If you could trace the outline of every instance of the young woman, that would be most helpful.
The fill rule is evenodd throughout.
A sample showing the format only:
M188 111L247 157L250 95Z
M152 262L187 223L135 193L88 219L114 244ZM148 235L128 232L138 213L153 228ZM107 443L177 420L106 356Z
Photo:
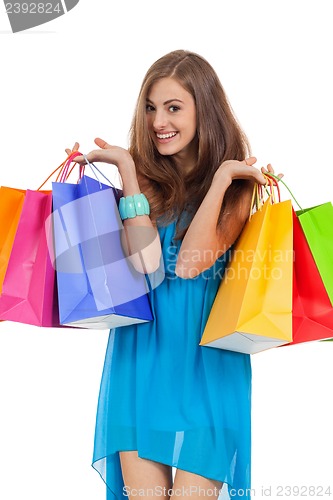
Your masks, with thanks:
M162 283L149 293L155 321L115 329L110 332L98 405L93 464L107 484L109 498L133 497L148 498L178 496L194 499L205 496L239 498L250 497L251 391L250 355L198 346L229 255L229 249L238 237L249 214L254 182L265 184L265 178L255 166L256 159L249 155L249 145L234 116L218 77L207 61L195 53L181 50L169 53L154 63L145 76L138 99L131 130L130 150L107 144L103 139L94 140L99 148L87 154L88 160L105 162L117 165L123 184L122 214L127 237L127 250L136 268L146 273L154 273L163 258L165 277ZM143 192L149 202L150 210L140 211L131 197L137 193L140 206L144 203ZM83 156L74 160L84 164Z

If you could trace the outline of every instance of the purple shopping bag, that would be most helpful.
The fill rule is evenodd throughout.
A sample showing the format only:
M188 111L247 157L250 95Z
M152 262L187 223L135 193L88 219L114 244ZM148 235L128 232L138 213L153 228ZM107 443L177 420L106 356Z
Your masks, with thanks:
M145 276L134 269L128 260L122 248L121 235L123 228L117 205L120 193L116 189L88 176L84 175L77 184L58 182L52 184L53 202L53 223L54 247L58 292L60 321L62 325L99 329L110 328L149 321L153 319L148 296L147 282Z

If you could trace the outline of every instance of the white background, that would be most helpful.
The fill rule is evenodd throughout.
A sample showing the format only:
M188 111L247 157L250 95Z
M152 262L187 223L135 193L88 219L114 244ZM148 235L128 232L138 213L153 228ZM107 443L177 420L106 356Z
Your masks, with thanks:
M93 138L99 136L114 144L126 146L128 130L140 84L146 70L157 58L174 49L183 48L199 52L216 68L241 125L248 135L259 166L271 162L278 172L282 171L301 204L307 206L332 200L332 147L333 86L332 59L333 36L330 0L219 0L165 2L125 0L82 0L73 10L52 22L25 32L12 34L2 4L0 9L0 142L0 184L34 189L65 159L64 148L80 141L83 153L94 149ZM6 322L0 325L0 499L7 500L29 498L36 500L99 500L105 497L104 484L91 466L96 405L108 332L59 331ZM330 486L333 494L332 415L333 342L309 344L267 351L253 356L253 486L256 498L277 498L277 486ZM266 497L261 494L262 485L266 490Z

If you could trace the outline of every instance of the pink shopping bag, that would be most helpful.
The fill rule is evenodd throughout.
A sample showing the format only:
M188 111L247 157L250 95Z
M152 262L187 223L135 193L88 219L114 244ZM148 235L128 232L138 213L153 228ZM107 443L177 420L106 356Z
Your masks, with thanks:
M27 190L8 265L2 288L2 293L0 297L0 319L20 322L40 326L59 326L57 295L55 287L55 271L50 260L45 231L45 220L51 215L52 201L52 192L44 192Z
M7 320L40 326L51 327L61 326L59 322L58 303L58 296L56 287L55 270L51 260L48 245L48 239L45 225L52 212L52 191L39 191L45 183L55 172L59 171L58 178L62 173L67 160L65 160L37 190L26 190L23 205L2 286L2 292L0 296L0 320Z

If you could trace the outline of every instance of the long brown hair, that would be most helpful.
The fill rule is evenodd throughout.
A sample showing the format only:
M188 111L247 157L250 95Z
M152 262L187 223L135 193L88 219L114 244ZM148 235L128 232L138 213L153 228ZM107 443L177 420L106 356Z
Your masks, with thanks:
M135 162L140 186L147 196L151 207L151 216L154 221L160 217L166 222L174 220L184 209L189 207L195 212L209 189L214 174L224 160L243 160L250 152L248 140L238 124L221 83L214 69L204 58L193 52L178 50L169 53L156 61L147 72L141 87L130 131L130 152ZM146 100L153 85L159 80L170 76L184 87L193 97L195 101L197 118L197 141L198 145L197 162L189 174L185 175L179 170L172 156L164 156L159 153L152 140L148 131L146 117ZM221 209L220 220L224 213L231 213L248 185L246 181L236 179L226 191Z

